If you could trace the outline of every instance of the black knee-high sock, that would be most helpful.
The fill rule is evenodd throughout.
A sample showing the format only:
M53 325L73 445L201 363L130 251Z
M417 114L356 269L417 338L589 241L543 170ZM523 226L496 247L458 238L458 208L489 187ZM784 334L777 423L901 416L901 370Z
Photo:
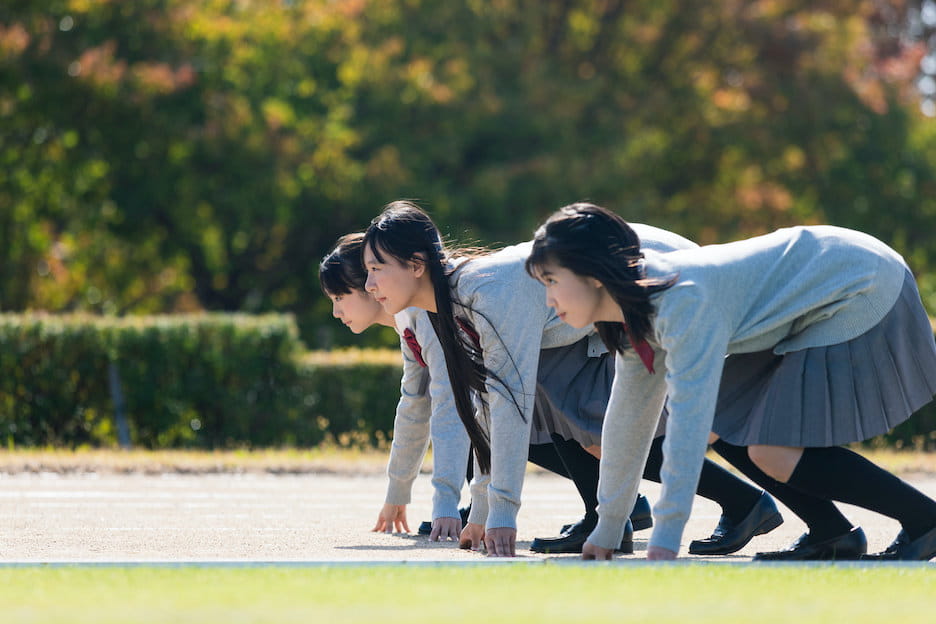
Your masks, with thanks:
M759 469L750 459L746 447L732 445L721 439L711 445L715 451L746 476L785 505L807 525L810 541L819 541L838 536L848 532L853 526L830 500L811 496L774 479Z
M854 452L842 447L806 448L788 480L788 485L812 495L856 505L898 520L910 539L914 540L936 527L936 502L897 477Z
M543 444L529 445L528 460L534 464L563 477L571 479L569 474L553 443L547 443Z
M572 480L583 502L586 522L596 523L598 518L597 509L597 494L599 467L599 460L583 449L580 444L574 441L567 441L557 437L553 443L530 445L528 457L529 461L554 473Z
M643 478L658 483L662 483L660 473L662 466L663 459L662 446L665 436L659 436L653 440L644 469Z
M582 499L585 510L585 523L597 523L598 517L597 509L598 503L598 487L600 460L586 451L576 440L565 440L553 434L554 444L557 452Z
M706 458L703 464L696 493L717 503L722 507L722 513L735 522L739 522L745 518L760 498L762 492ZM659 483L661 482L660 472L663 460L662 444L665 436L660 436L653 441L645 468L643 478Z

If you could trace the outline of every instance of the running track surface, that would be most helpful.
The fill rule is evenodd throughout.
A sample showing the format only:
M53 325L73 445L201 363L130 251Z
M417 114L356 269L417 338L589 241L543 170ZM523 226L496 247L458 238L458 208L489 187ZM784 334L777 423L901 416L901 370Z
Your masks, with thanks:
M148 475L20 473L0 475L0 563L145 562L482 562L483 554L458 549L453 542L434 543L414 533L422 520L430 519L431 487L429 474L421 474L416 482L408 515L410 535L371 533L384 498L386 479L381 475L352 476L328 474L275 475L267 474ZM572 482L533 470L527 476L519 520L517 555L526 561L555 558L573 560L577 555L537 555L528 550L532 537L555 535L563 524L577 520L583 512ZM690 539L708 536L718 520L719 508L698 496L684 536L681 557L688 561L747 562L756 552L786 547L806 529L802 523L782 507L786 522L772 533L755 538L746 548L729 557L700 558L685 554ZM885 548L900 529L895 521L843 504L845 515L865 529L871 552ZM916 487L936 498L936 475L905 477ZM650 530L635 534L635 553L620 560L642 560ZM659 496L659 486L645 481L641 491L654 502Z

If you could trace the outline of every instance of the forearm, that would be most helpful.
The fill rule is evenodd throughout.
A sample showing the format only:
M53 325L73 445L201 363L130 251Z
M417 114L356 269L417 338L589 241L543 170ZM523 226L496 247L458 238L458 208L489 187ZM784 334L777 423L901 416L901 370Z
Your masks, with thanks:
M541 344L548 314L541 286L524 274L509 290L491 281L486 292L479 291L471 303L471 319L478 333L485 366L488 372L487 384L488 427L491 450L491 478L487 497L488 509L486 528L516 528L516 518L519 508L528 455L529 441Z
M666 386L662 373L649 375L633 353L617 356L615 380L606 413L602 436L599 488L599 522L587 541L602 548L613 549L620 543L626 521L632 509L649 451L666 396Z
M462 488L465 482L469 456L470 442L462 424L456 415L453 422L447 422L449 418L437 419L440 414L434 414L431 424L431 430L433 450L433 473L432 482L434 490L433 503L433 519L441 517L458 517L458 506L460 501Z
M489 510L486 524L487 528L516 528L516 519L521 503L521 496L529 453L529 442L532 417L532 405L527 405L520 400L520 408L529 407L521 412L512 400L492 392L490 393L492 453L491 460L491 480L488 490L488 502Z
M687 338L683 332L667 331L667 324L660 327L663 345L667 353L667 382L669 415L663 450L664 458L661 473L663 488L660 498L654 507L655 528L650 540L651 545L678 552L683 531L690 514L709 437L728 340L728 329L724 326L715 326L701 339L695 336ZM693 326L688 320L684 320L675 327Z
M429 397L409 397L403 396L400 401L394 423L394 431L389 460L387 465L388 487L385 502L398 505L410 503L412 486L418 474L428 447L429 437Z
M473 458L474 476L470 484L471 500L471 508L468 520L469 523L485 525L488 515L488 488L490 481L490 475L483 475L480 470L477 460Z
M460 418L455 403L443 352L436 336L430 329L420 332L423 339L423 355L428 367L430 378L428 390L430 396L432 413L430 423L433 452L433 520L443 517L458 518L458 506L467 471L470 443L465 427Z
M702 465L705 457L712 418L705 416L714 410L714 397L710 397L705 393L693 393L693 398L687 402L670 397L670 416L667 422L667 430L663 445L663 462L661 472L663 487L661 495L654 507L655 527L649 543L678 553L683 532L690 515Z

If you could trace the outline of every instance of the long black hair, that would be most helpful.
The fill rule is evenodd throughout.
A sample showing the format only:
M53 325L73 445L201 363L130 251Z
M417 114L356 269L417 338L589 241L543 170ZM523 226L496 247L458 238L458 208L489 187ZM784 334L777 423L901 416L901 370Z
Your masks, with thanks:
M672 276L661 279L647 279L639 262L643 257L638 236L622 217L606 209L590 203L575 203L562 208L551 216L536 232L531 253L526 262L526 270L533 278L546 263L554 263L579 275L595 278L600 281L623 312L626 325L635 341L645 340L652 331L651 317L655 311L649 296L671 287L678 277ZM596 329L609 351L621 353L629 346L625 325L613 322L596 322Z
M460 256L473 257L470 253L447 250L438 229L429 216L412 202L401 200L390 203L371 223L364 235L364 247L371 250L377 260L382 263L386 254L399 262L417 261L425 263L434 291L437 312L428 314L443 351L456 409L470 439L482 473L487 474L490 470L490 442L487 434L477 421L471 395L472 391L480 393L486 392L486 380L490 377L495 378L485 367L480 346L472 342L464 327L460 327L456 319L450 284L451 261Z
M334 248L321 261L319 267L319 276L320 284L324 292L329 295L348 295L354 290L364 291L367 276L362 261L364 233L358 232L345 235L337 240Z

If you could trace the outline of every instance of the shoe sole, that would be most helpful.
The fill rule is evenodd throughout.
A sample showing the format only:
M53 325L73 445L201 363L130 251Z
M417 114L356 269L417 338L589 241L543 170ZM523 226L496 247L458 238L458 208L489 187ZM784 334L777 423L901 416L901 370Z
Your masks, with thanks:
M754 556L753 561L774 561L779 562L802 561L851 561L864 560L868 555L854 551L841 553L837 549L833 549L832 552L816 557L766 557Z
M540 548L535 548L531 547L530 550L531 552L539 554L581 554L582 551L580 547L578 550L573 549L562 549Z
M581 554L581 548L575 549L554 549L547 547L535 547L531 546L529 551L540 554ZM632 540L623 540L619 548L616 548L614 552L621 554L634 554L634 545Z
M768 518L756 529L752 537L765 534L779 527L783 522L782 515L778 512L777 512Z
M756 536L765 534L779 527L783 522L782 515L778 512L776 512L763 520L755 529L747 540L733 548L728 548L708 550L701 550L694 548L690 545L689 554L705 556L716 556L732 554L742 549Z

